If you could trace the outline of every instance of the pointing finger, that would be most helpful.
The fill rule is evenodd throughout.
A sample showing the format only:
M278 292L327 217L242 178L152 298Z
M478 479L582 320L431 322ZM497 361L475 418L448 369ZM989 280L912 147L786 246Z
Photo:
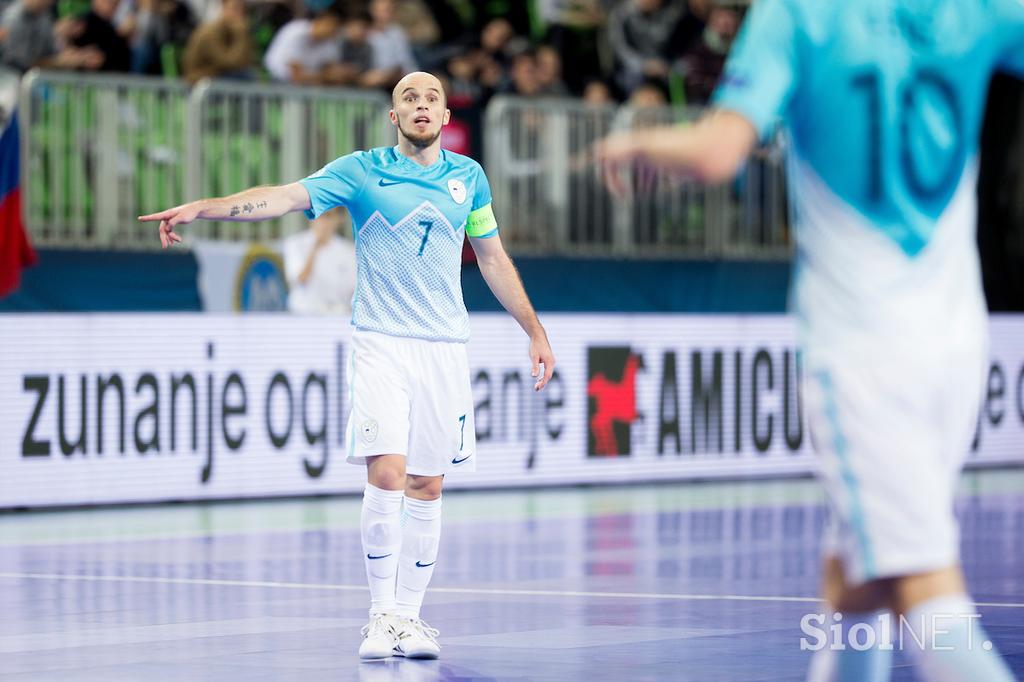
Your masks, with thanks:
M147 215L139 216L138 220L142 222L148 222L160 220L161 221L171 218L175 213L175 209L169 209L164 211Z

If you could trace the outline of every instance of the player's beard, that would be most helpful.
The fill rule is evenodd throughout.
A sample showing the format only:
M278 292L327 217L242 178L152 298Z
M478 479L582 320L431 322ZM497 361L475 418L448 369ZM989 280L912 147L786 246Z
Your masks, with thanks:
M398 127L401 135L407 139L413 146L422 149L429 147L437 141L441 134L441 128L435 133L426 132L421 134L414 132L409 132L404 129L400 121Z

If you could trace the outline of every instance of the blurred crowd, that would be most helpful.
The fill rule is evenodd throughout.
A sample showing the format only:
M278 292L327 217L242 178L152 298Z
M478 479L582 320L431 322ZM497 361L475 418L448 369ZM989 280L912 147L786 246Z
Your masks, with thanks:
M404 72L421 69L445 75L453 107L481 107L494 94L506 93L528 97L575 96L595 104L628 101L636 105L701 104L709 99L739 25L745 1L695 0L369 0L0 0L0 62L20 72L34 67L148 74L196 81L206 77L286 82L306 85L390 88Z

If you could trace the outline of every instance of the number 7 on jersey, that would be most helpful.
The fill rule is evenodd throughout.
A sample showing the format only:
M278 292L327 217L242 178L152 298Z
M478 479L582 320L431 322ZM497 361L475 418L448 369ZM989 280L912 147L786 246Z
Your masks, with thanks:
M419 224L425 228L423 238L419 250L418 255L422 256L427 242L432 225L432 221L426 220L422 220Z

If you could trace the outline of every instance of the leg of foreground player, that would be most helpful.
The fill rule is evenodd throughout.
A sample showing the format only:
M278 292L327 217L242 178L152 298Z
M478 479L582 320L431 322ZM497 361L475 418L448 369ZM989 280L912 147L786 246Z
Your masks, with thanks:
M914 661L920 678L926 682L967 682L971 680L984 680L992 682L1013 682L1013 676L989 639L978 614L967 592L959 565L940 570L898 578L893 583L893 595L895 607L902 616L905 630L917 633L916 641L909 636L903 638L904 648Z
M841 560L831 557L825 560L823 580L823 595L829 609L823 628L830 634L826 646L815 653L808 674L808 682L884 682L890 678L892 651L887 645L883 623L884 615L891 610L891 580L878 580L852 587L847 584ZM862 650L849 646L849 632L855 627L862 631L858 640L863 644L868 630L873 632L873 645ZM841 624L841 640L836 642L834 626ZM839 613L842 619L836 622Z
M833 557L825 563L824 595L833 613L842 613L843 650L829 645L816 653L808 675L809 682L824 682L854 680L881 682L889 679L893 645L902 645L917 667L919 676L926 682L964 682L982 679L998 682L1012 682L1012 675L992 645L967 594L959 566L930 572L875 581L854 587L846 585L841 562ZM859 623L875 631L874 646L862 651L850 646L849 633ZM888 632L879 626L886 610L895 613Z

